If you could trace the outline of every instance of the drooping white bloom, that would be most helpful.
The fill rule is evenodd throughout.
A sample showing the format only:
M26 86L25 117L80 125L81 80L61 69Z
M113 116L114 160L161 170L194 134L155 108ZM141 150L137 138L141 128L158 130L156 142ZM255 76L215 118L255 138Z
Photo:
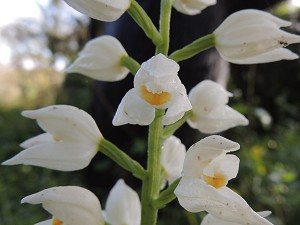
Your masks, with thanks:
M200 225L241 225L241 224L233 222L230 222L218 219L218 218L211 215L212 214L207 214L203 219ZM263 217L266 217L272 213L269 211L264 211L262 212L258 212L259 215Z
M141 219L141 206L138 194L135 191L125 184L124 180L119 179L110 192L108 196L105 208L105 214L104 212L106 222L112 225L140 225Z
M12 158L2 163L4 165L14 165L21 164L39 166L47 168L65 171L70 171L82 169L88 165L97 152L97 143L103 138L93 118L86 112L75 107L66 105L54 105L35 110L22 111L22 115L32 119L36 119L39 125L46 133L34 137L22 143L21 147L27 148Z
M162 149L161 163L165 173L166 173L166 179L170 185L173 182L182 175L183 164L186 152L186 150L185 146L181 143L180 139L174 136L170 136L163 144Z
M42 204L43 208L53 215L52 219L38 223L40 225L80 225L84 224L95 225L104 225L104 222L100 203L97 197L93 193L86 189L76 186L60 186L46 189L42 191L28 196L22 199L20 203Z
M249 122L244 116L227 105L229 97L233 96L231 93L226 91L222 86L212 81L208 80L204 80L197 85L190 91L189 96L190 101L192 105L192 116L188 119L188 123L192 128L197 129L202 132L211 134L220 132L239 125L248 125Z
M127 54L121 43L117 39L112 36L106 35L90 40L79 53L79 56L66 70L67 73L78 73L87 76L96 80L105 81L117 81L125 78L129 72L127 68L121 65L121 59L123 56L127 56Z
M130 6L131 2L130 0L83 0L85 1L79 0L65 0L66 3L73 8L78 11L92 18L97 20L109 22L117 20Z
M257 225L271 225L271 223L252 210L251 208L243 198L226 186L229 180L235 177L238 173L239 161L238 157L227 153L238 150L240 146L239 144L217 135L213 135L203 139L191 146L186 155L183 170L183 176L179 184L176 188L174 192L178 199L181 206L191 212L195 212L206 211L215 217L225 221L246 225L246 224Z
M174 0L173 5L176 10L184 14L191 15L195 15L201 13L201 11L208 7L209 6L216 4L217 0Z
M155 109L168 109L163 118L163 124L166 125L174 123L182 117L186 111L191 110L191 105L188 99L184 85L181 82L177 74L179 70L179 65L174 61L161 54L158 54L142 64L134 79L134 88L128 91L122 100L113 119L113 125L117 126L129 123L131 124L148 125L153 121L155 114Z
M272 62L285 59L288 60L292 60L298 58L298 55L285 48L288 44L299 43L300 41L300 36L289 33L280 29L280 27L286 27L291 25L290 22L280 19L266 12L252 9L248 9L246 10L242 10L232 14L226 19L223 22L214 32L215 36L215 46L216 48L224 59L230 62L238 64L251 64Z

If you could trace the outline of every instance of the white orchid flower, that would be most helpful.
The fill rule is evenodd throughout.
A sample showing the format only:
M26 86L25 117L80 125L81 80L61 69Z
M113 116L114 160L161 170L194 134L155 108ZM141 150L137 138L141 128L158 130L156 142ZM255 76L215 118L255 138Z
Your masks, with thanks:
M80 225L84 224L95 225L104 225L104 221L103 217L100 203L97 197L93 193L86 189L76 186L60 186L46 189L42 191L28 196L22 199L20 203L42 204L43 208L53 215L52 219L41 222L35 225Z
M200 225L241 225L243 224L232 222L230 222L218 219L218 218L211 215L212 214L207 214L203 219ZM257 212L260 216L265 217L266 217L272 213L269 211L264 211L262 212Z
M244 199L226 186L229 180L237 176L239 165L239 161L238 157L227 153L238 150L240 146L239 144L217 135L213 135L203 139L191 146L186 155L183 170L183 176L179 184L176 188L174 192L178 199L181 206L191 212L195 212L206 211L212 215L222 220L240 224L263 225L271 225L271 223L253 211Z
M124 13L125 13L130 6L131 2L130 0L83 0L85 1L79 0L65 0L66 3L73 8L91 18L102 21L111 22L117 20Z
M97 152L97 144L103 137L92 117L84 111L72 106L64 105L54 105L35 110L22 111L22 115L32 119L36 119L39 125L46 133L34 137L22 143L21 147L27 148L12 158L2 163L2 165L14 165L21 164L37 166L64 171L70 171L82 169L88 165Z
M248 125L249 121L240 113L236 111L227 105L229 97L233 96L231 93L226 91L222 86L212 81L208 80L204 80L197 85L190 91L189 96L190 101L192 105L192 116L188 119L188 123L192 128L197 129L202 132L211 134L220 132L239 125Z
M117 39L112 36L106 35L90 40L79 53L79 56L66 70L67 73L78 73L87 76L96 80L105 81L118 81L125 78L129 72L127 68L121 65L121 59L123 56L127 56L127 54L121 43Z
M216 48L224 59L230 62L238 64L251 64L272 62L285 59L288 60L292 60L298 58L298 55L285 48L288 44L299 43L300 41L300 36L289 33L280 29L280 27L286 27L291 25L290 22L280 19L266 12L252 9L248 9L246 10L242 10L232 14L213 32L215 36L215 46Z
M162 149L161 163L165 173L166 179L169 185L174 182L177 178L181 177L182 173L183 166L184 160L186 154L186 150L185 146L181 143L180 139L174 136L170 136L163 144Z
M217 0L174 0L173 5L176 10L184 14L191 15L195 15L201 13L201 11L208 7L217 3Z
M106 222L112 225L140 225L141 221L141 205L140 200L138 195L135 191L125 184L124 180L119 179L110 192L108 196L105 208L105 212L104 214Z
M117 126L129 123L130 124L148 125L153 121L155 114L155 109L168 109L163 118L163 124L168 125L173 123L182 118L185 112L190 110L192 106L189 101L187 96L185 87L181 82L177 74L179 70L179 65L174 61L161 54L158 54L142 64L134 79L134 88L128 91L122 100L113 119L113 125Z

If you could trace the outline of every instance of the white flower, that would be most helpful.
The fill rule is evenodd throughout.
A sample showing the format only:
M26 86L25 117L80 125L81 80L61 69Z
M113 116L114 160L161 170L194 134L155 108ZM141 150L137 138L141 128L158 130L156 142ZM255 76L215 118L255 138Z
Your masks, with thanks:
M161 163L165 173L166 173L166 181L167 179L169 185L182 175L182 172L184 160L186 152L186 150L185 146L181 143L180 139L174 136L170 136L163 144L162 149Z
M238 157L227 153L238 150L240 146L239 144L217 135L213 135L203 139L191 146L186 155L183 170L183 176L179 184L176 188L174 192L178 199L181 206L191 212L196 212L205 211L218 218L225 221L246 225L246 224L257 225L271 225L271 223L252 210L245 200L226 186L229 180L235 177L238 173L239 161Z
M212 81L208 80L204 80L197 85L190 91L189 96L190 101L192 105L192 116L188 119L188 123L192 128L197 129L202 132L211 134L220 132L239 125L248 125L249 122L244 116L227 105L229 97L233 96L231 93L226 91L222 86Z
M131 124L148 125L153 121L155 114L155 108L160 109L168 109L163 118L163 124L166 125L174 123L182 117L186 111L191 110L191 105L188 99L184 85L181 82L177 74L179 70L179 65L174 61L161 54L158 54L142 64L134 79L134 88L128 91L122 100L113 119L113 124L116 126L129 123Z
M288 44L299 43L300 41L300 36L289 33L279 29L281 27L285 27L291 25L290 22L280 19L266 12L250 9L246 10L242 10L232 14L226 19L223 22L214 32L215 36L215 46L216 48L224 59L230 62L238 64L250 64L271 62L281 60L283 59L290 60L298 58L298 55L285 48Z
M79 0L65 0L66 3L73 8L78 11L92 18L97 20L110 22L116 20L130 7L131 1L129 0Z
M211 215L212 214L207 214L203 219L200 225L241 225L240 223L230 222L218 219L218 218ZM264 211L262 212L258 212L259 215L263 217L266 217L272 213L269 211Z
M138 194L132 189L128 186L125 183L122 179L119 179L110 192L108 196L105 208L105 214L104 212L106 222L107 222L111 225L140 225L141 219L141 206Z
M121 43L117 39L113 37L108 35L104 35L94 39L90 40L79 53L79 56L66 70L67 73L79 73L87 76L94 79L102 81L117 81L125 78L129 72L127 68L121 65L121 59L123 56L127 56L127 54Z
M174 0L173 5L176 10L182 13L189 15L195 15L201 13L201 11L208 7L209 6L216 4L217 0Z
M100 202L94 194L88 190L80 187L74 186L60 186L46 189L40 192L33 194L22 199L20 203L42 204L43 208L53 215L52 219L38 223L38 225L80 225L84 224L93 225L104 225L104 222Z
M82 169L88 165L97 152L97 143L103 138L93 118L87 113L75 107L66 105L54 105L35 110L23 111L21 115L32 119L36 119L39 125L46 133L34 137L22 143L21 147L27 148L11 159L10 159L2 163L4 165L14 165L18 164L33 165L53 169L65 171L70 171Z

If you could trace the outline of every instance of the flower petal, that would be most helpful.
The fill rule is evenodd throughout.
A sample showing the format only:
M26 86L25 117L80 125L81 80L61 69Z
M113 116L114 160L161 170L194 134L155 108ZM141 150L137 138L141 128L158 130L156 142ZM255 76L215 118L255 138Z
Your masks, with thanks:
M93 193L86 189L80 187L74 186L63 186L57 187L49 188L37 193L33 194L22 199L21 203L39 204L41 203L46 210L51 213L54 217L59 219L64 222L64 224L80 225L84 224L95 225L103 225L104 223L102 216L101 206L99 201Z
M84 111L72 106L66 105L54 105L46 107L36 110L27 110L22 112L23 117L24 116L32 119L36 119L40 127L45 131L51 134L54 138L59 140L90 144L92 143L96 144L102 136L93 118L89 114Z
M126 124L130 124L149 125L153 120L155 116L155 109L148 104L139 97L135 90L136 89L130 89L126 94L119 105L116 113L113 119L113 124L114 126L118 126Z
M244 126L248 125L249 123L248 119L243 115L230 107L226 105L227 106L222 106L215 108L209 112L201 111L200 110L194 113L192 117L188 119L188 123L192 128L197 129L203 133L211 134L214 133L218 133L234 127L243 125Z
M65 0L66 3L73 8L78 11L92 18L97 20L110 22L113 21L117 20L129 7L132 1L128 0L83 0L85 1L77 0Z
M55 141L54 137L50 134L48 133L45 133L38 135L27 140L21 143L20 146L23 148L29 148L35 145L45 143L51 143Z
M124 180L119 179L115 185L111 190L108 196L105 208L105 212L107 222L112 225L124 225L122 224L131 225L140 225L141 219L141 207L139 197L135 191L125 184Z
M174 0L173 5L176 10L184 14L191 15L195 15L201 13L201 11L211 5L217 4L215 3L218 1L214 0L192 0L188 1L180 0Z
M161 163L164 169L167 174L167 178L166 178L169 184L170 184L175 180L180 177L181 177L182 173L183 165L186 152L186 150L185 146L181 143L180 139L174 136L172 136L165 140L163 144L162 150Z
M127 68L121 65L121 57L127 55L127 54L121 43L115 38L109 35L106 35L93 39L86 44L79 54L79 56L66 70L67 73L79 73L87 76L94 79L102 81L117 81L125 78L129 72Z
M240 196L227 187L217 189L207 184L202 180L183 176L178 186L174 192L178 199L181 206L187 210L191 212L195 212L206 211L212 215L222 220L239 224L264 225L271 225L271 223L252 210L245 200Z
M86 167L90 162L97 152L96 146L88 146L83 144L77 143L74 144L70 143L56 142L48 143L38 144L31 147L22 151L18 154L12 158L2 163L2 165L15 165L19 164L39 166L41 167L58 170L65 171L70 171L79 170Z
M204 168L208 167L213 160L218 157L223 157L225 160L225 154L229 152L238 150L241 146L237 143L220 136L216 135L211 136L207 137L192 145L188 150L186 154L183 169L184 176L198 177L199 178L203 177L203 172ZM234 168L238 168L237 165L234 165ZM218 165L223 165L222 163ZM232 176L227 175L230 177Z
M300 42L300 36L289 33L280 29L283 26L288 26L292 23L280 19L266 12L257 10L253 10L242 10L231 15L213 32L215 35L215 47L223 58L228 61L233 63L242 64L260 63L271 62L286 59L290 60L297 58L297 55L289 51L284 50L284 51L279 50L291 44Z

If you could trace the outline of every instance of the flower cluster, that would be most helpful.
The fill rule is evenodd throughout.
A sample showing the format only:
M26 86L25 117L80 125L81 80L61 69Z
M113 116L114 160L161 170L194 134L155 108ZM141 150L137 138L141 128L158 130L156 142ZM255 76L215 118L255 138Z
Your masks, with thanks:
M178 61L189 58L211 47L215 47L222 57L229 62L241 64L261 63L277 61L282 59L295 60L298 56L285 48L287 45L300 42L300 36L280 30L280 27L290 26L289 22L277 18L268 13L256 10L243 10L230 15L212 34L201 38L169 55L168 51L169 41L168 34L172 7L183 14L196 15L209 6L216 4L217 0L162 0L161 8L160 29L156 28L141 6L134 0L64 0L68 5L92 18L107 22L115 21L127 11L156 46L156 54L141 65L129 56L120 42L112 36L104 35L89 41L80 52L77 59L66 69L66 73L79 73L96 80L113 82L125 79L130 72L134 77L133 84L120 102L111 124L118 126L126 124L149 125L147 169L142 166L123 151L103 137L92 117L87 113L75 107L66 105L54 105L35 110L23 111L22 115L35 120L45 133L29 139L20 145L25 149L12 158L2 163L2 165L12 165L21 164L38 166L63 171L79 170L88 166L98 150L142 181L141 201L138 194L120 179L111 190L106 201L104 212L97 197L87 189L75 186L62 186L49 188L21 199L21 203L41 204L54 217L38 224L60 225L80 225L84 224L95 225L109 224L114 225L152 225L156 224L158 210L177 198L182 207L191 212L207 211L208 215L202 221L201 225L272 225L266 218L270 212L255 212L242 197L228 187L228 182L237 176L240 162L238 157L230 153L239 150L240 144L215 134L234 127L248 125L248 119L239 112L227 105L229 100L233 95L218 83L208 80L200 81L188 94L178 75L180 69ZM205 134L213 134L202 139L187 149L173 133L185 122L191 127Z

